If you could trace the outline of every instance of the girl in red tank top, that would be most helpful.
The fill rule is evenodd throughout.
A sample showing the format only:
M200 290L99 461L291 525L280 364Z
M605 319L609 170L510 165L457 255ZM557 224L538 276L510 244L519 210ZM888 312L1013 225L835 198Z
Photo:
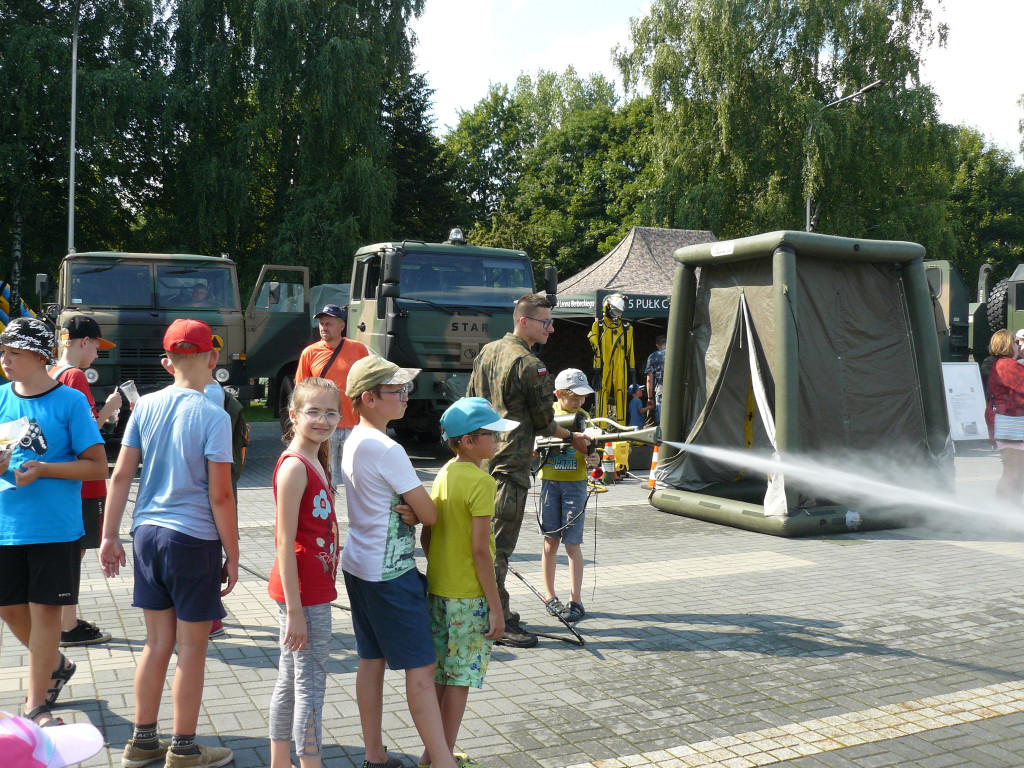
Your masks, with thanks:
M295 386L289 408L291 427L285 439L291 438L275 469L273 484L276 503L276 558L270 575L269 594L279 605L281 622L279 675L270 706L271 768L291 767L290 745L294 739L302 768L320 768L322 717L328 651L331 635L330 602L337 598L336 577L339 554L337 521L334 510L334 493L330 476L330 438L340 418L340 395L333 382L320 378L307 378Z

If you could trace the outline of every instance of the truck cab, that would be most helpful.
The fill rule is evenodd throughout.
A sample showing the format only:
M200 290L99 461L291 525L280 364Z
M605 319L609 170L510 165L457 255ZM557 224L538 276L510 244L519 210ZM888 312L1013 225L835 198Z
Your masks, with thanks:
M311 340L308 267L264 265L245 310L240 301L236 264L227 258L184 254L158 254L107 252L70 253L62 262L54 302L45 306L45 315L59 327L70 315L83 314L95 319L106 337L117 346L101 352L86 374L98 403L103 401L115 386L132 379L141 394L164 387L171 382L160 362L164 355L162 339L167 326L177 318L193 318L207 322L223 342L214 378L244 402L264 396L289 369L293 372L301 348ZM47 275L36 276L39 296L52 294Z
M465 394L474 360L483 345L511 331L514 302L524 294L535 292L532 265L524 251L468 246L457 229L444 244L413 241L376 243L359 249L354 258L346 337L362 342L373 351L403 367L422 368L412 390L406 416L396 425L399 435L432 438L440 434L438 419L449 403Z

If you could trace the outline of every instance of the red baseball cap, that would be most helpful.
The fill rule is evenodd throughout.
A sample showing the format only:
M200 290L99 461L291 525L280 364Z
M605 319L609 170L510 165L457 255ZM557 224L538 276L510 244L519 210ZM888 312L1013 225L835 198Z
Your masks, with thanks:
M190 353L202 353L221 349L222 341L219 337L213 334L209 325L203 321L186 318L179 318L170 325L165 334L163 342L164 350L169 352ZM175 350L176 346L183 343L194 345L195 349L183 350Z

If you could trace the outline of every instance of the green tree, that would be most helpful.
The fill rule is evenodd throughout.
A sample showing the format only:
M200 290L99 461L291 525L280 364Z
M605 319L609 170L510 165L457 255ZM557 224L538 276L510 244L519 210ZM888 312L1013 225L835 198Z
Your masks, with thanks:
M151 193L156 167L153 162L158 131L153 116L165 90L161 64L165 53L166 30L151 0L82 1L80 9L76 183L76 249L120 248L130 239L132 221ZM76 4L68 0L47 0L31 3L0 3L0 141L0 235L13 263L23 257L23 274L54 270L67 249L67 204L70 144L72 34Z
M648 146L653 102L638 99L626 109L619 109L614 86L599 75L582 79L571 68L560 74L542 71L535 77L521 76L511 91L504 85L495 86L473 110L462 114L456 129L446 137L446 149L462 162L462 190L477 204L471 236L473 243L524 249L537 260L557 263L562 274L572 274L593 261L614 244L639 216L641 207L636 206L637 184L647 165L643 149Z
M1017 265L1024 262L1024 170L1017 166L1009 153L988 145L978 131L962 126L956 133L957 156L949 197L949 212L956 244L954 261L968 285L972 285L982 263L989 263L995 267L993 278L997 280L1009 276Z
M950 133L937 120L934 94L919 82L919 58L924 47L944 38L945 28L935 28L923 0L655 0L647 16L633 21L631 46L617 51L617 60L630 94L646 89L666 113L656 128L658 180L653 189L652 218L661 224L712 230L724 238L779 228L803 229L805 196L809 193L821 208L819 231L846 235L918 240L934 254L948 253L953 245L943 208ZM822 106L881 78L886 85L861 100L823 111Z

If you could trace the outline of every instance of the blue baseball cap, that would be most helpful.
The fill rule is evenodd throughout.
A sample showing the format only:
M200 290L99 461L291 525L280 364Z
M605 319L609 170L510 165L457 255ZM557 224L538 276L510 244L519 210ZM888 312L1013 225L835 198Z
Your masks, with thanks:
M508 432L519 426L520 422L502 418L486 399L478 397L465 397L452 404L441 417L440 422L443 429L445 439L459 437L479 429L486 429L498 432Z
M322 310L314 315L314 318L319 318L323 316L330 316L347 321L348 315L348 304L343 307L335 304L326 304Z

